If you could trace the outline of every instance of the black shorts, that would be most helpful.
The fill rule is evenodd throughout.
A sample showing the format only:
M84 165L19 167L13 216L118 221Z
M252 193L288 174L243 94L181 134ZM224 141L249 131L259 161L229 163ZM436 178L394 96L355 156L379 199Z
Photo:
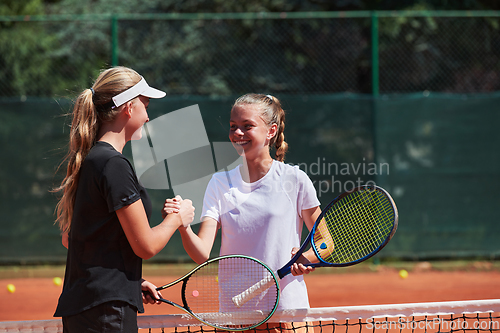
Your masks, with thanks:
M64 317L62 319L64 333L82 333L86 332L90 333L105 332L109 333L114 332L119 333L117 332L138 333L137 320L137 309L126 302L118 301L113 301L104 303L75 315Z

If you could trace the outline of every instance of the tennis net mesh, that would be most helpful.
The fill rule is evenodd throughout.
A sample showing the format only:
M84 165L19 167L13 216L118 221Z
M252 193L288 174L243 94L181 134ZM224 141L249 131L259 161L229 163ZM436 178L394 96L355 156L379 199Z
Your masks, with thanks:
M267 323L256 328L251 332L262 332L333 333L395 333L408 332L413 333L492 332L500 332L500 299L487 300L398 304L318 308L277 311ZM221 332L210 327L201 326L199 322L187 314L177 314L173 315L140 315L138 319L139 333L148 332ZM0 322L0 332L63 332L60 319L48 320Z

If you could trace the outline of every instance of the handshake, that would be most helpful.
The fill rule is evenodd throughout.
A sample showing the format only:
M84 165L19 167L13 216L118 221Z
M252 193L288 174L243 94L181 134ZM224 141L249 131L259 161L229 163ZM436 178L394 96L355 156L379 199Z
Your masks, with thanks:
M188 199L182 199L180 195L178 195L171 199L166 199L164 205L162 209L162 218L165 219L168 214L179 214L182 221L182 226L187 227L193 222L194 216L195 207L192 205L192 201Z

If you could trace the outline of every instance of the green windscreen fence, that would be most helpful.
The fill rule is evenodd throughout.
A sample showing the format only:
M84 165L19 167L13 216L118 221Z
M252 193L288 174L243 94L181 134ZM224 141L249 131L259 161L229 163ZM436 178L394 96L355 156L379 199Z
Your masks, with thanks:
M497 187L500 183L500 137L497 132L500 116L497 107L500 101L500 94L468 95L425 94L384 96L374 99L366 95L345 94L327 95L279 95L287 114L285 137L290 147L285 162L296 165L308 173L317 190L320 201L325 205L340 193L353 187L371 182L383 187L391 193L398 207L400 218L398 231L392 241L378 256L403 259L419 259L477 257L497 258L500 254L498 239L500 224L496 215L500 202ZM61 181L65 170L64 166L55 173L67 150L70 118L63 115L71 110L71 100L29 99L25 101L1 100L0 146L2 161L0 165L0 263L64 263L66 250L61 244L58 228L54 224L57 196L49 191ZM148 111L152 123L156 118L192 105L198 105L210 143L228 141L228 121L230 108L235 97L215 98L190 96L186 97L170 97L152 102ZM177 233L164 250L149 261L190 261L183 248L180 237ZM150 189L154 210L151 225L161 222L160 210L165 198L178 194L171 189ZM132 149L129 142L123 152L133 161ZM179 124L188 132L192 130L188 124ZM217 254L219 245L215 244L213 254ZM178 144L173 137L171 144Z
M500 94L480 96L452 96L440 95L423 98L416 96L396 97L380 101L377 110L375 131L377 160L390 163L391 173L378 178L378 182L389 189L397 202L401 215L401 226L389 249L392 253L407 257L485 256L496 257L500 254L500 224L496 212L500 206L500 195L497 190L500 180L500 155L498 151L500 137L498 131Z

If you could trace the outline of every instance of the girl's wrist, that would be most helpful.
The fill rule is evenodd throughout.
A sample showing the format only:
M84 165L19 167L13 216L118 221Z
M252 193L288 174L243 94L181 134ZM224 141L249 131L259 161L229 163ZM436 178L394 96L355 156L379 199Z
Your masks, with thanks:
M165 217L163 221L167 224L173 227L175 226L172 224L175 224L177 229L183 225L182 220L182 219L179 213L170 213Z
M182 225L178 228L180 232L185 232L183 233L189 232L187 231L191 229L190 225L186 226Z

